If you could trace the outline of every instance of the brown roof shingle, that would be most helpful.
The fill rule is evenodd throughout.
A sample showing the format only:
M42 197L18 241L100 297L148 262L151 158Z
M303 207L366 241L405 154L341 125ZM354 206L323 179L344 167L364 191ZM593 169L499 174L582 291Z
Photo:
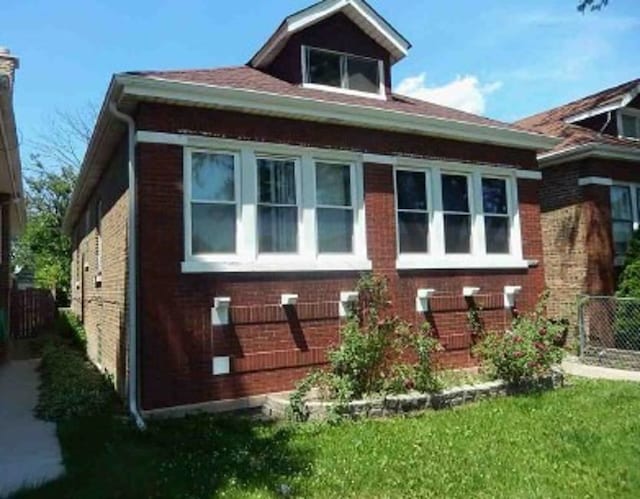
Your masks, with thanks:
M282 95L307 98L321 101L370 107L420 115L448 120L457 121L506 129L516 129L513 125L454 109L396 94L393 94L386 100L354 96L331 92L305 88L274 77L266 73L248 66L238 66L225 68L192 70L160 71L140 71L125 73L130 75L190 83L253 90Z
M523 119L515 122L515 126L527 130L554 136L561 138L562 142L552 150L556 151L591 143L597 143L635 147L640 148L638 141L606 135L586 127L565 122L568 118L590 110L598 108L615 101L640 85L640 79L636 79L599 92L569 103Z

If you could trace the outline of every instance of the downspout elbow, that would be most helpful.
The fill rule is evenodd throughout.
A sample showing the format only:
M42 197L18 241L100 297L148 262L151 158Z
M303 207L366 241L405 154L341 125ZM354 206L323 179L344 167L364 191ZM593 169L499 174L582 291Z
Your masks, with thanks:
M137 237L136 230L137 208L136 189L137 181L136 176L135 153L136 140L135 131L135 123L132 117L118 109L115 102L110 102L109 109L113 116L127 125L128 137L128 177L129 181L128 200L128 271L127 289L129 300L127 323L128 339L128 404L129 410L138 428L142 430L146 429L146 424L141 414L138 399L138 344L137 297Z

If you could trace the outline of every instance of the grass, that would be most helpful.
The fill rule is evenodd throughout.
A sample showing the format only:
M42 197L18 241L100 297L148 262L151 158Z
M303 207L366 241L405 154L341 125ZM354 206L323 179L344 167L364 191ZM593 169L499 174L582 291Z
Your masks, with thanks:
M309 497L507 497L511 498L560 497L640 497L640 384L617 382L572 380L572 387L553 392L492 400L455 410L426 413L418 417L346 423L334 426L261 423L242 418L193 417L177 420L152 422L147 433L137 433L127 421L112 417L73 419L59 423L58 430L68 473L64 478L35 490L22 492L18 498L182 497L187 498L231 497L275 497L282 495Z

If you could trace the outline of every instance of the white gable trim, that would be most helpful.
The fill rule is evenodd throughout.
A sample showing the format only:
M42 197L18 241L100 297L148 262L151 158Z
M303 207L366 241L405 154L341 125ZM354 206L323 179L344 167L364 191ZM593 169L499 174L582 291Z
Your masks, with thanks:
M268 65L277 55L290 36L341 11L349 17L357 25L374 40L389 51L394 61L398 61L406 56L410 47L409 43L376 12L361 0L325 0L287 18L276 32L250 61L251 65L259 68Z
M636 87L621 96L614 101L606 105L594 108L569 117L564 120L567 123L574 123L608 112L614 111L627 106L640 92L640 85L637 85Z

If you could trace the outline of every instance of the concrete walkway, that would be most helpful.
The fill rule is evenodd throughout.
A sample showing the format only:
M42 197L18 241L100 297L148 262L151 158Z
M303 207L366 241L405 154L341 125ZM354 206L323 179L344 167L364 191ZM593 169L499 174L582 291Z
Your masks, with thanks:
M631 381L640 382L640 372L595 366L581 363L577 357L568 357L562 362L562 367L567 374L583 377L598 379L603 379L625 381Z
M16 361L0 367L0 497L4 497L25 486L31 487L56 478L64 472L60 447L57 438L55 424L42 421L34 417L33 410L37 401L39 379L36 369L38 365L38 360Z

